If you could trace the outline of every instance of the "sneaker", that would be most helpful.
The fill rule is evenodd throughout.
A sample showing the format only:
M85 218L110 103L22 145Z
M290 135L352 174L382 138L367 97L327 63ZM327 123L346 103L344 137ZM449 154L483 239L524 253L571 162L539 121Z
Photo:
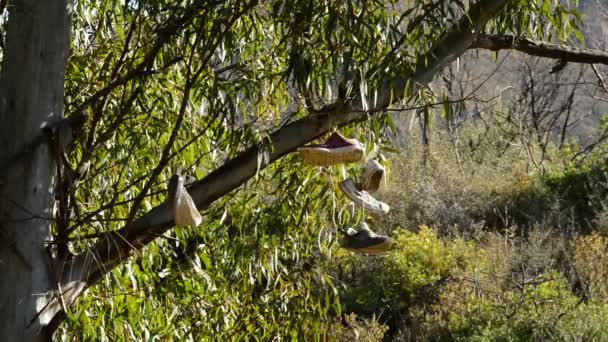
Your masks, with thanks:
M362 222L361 224L361 228L358 232L352 228L349 228L343 239L341 247L355 252L371 254L376 254L388 251L394 242L390 237L376 234L368 227L366 223Z
M181 226L197 226L202 222L202 218L193 200L187 191L184 186L184 180L182 176L178 174L174 174L171 179L169 186L169 192L170 200L173 200L173 211L175 224Z
M387 204L377 200L373 197L366 191L362 190L359 190L356 184L351 178L346 180L339 183L339 186L343 193L352 201L356 204L363 206L366 209L373 213L380 214L387 214L391 208Z
M379 189L381 181L385 174L385 167L376 160L370 160L366 165L363 177L361 184L361 190L367 191L369 193L375 192Z
M298 152L305 161L313 165L320 166L325 166L350 163L356 162L362 159L364 152L364 147L358 140L345 138L335 131L323 144L312 144L304 146L298 149Z

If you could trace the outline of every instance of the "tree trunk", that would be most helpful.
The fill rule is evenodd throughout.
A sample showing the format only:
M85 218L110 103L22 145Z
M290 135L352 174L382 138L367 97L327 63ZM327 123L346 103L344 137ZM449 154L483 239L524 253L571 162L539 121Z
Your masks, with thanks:
M54 295L54 281L47 245L50 239L53 220L54 189L56 174L55 154L50 132L48 142L30 150L25 157L1 172L0 189L0 341L38 341L47 339L42 334L44 326L52 319L53 311L43 310ZM6 42L0 80L0 159L6 160L42 134L44 125L63 118L64 77L69 45L69 21L65 0L15 0L10 3Z

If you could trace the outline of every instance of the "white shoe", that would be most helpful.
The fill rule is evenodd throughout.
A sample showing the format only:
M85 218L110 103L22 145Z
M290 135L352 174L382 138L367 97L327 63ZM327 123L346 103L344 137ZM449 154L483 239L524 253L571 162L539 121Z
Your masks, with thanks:
M363 190L359 190L353 180L350 178L338 184L343 193L352 201L356 204L360 205L371 212L379 214L387 214L391 208L387 204L377 200L373 197L367 192Z
M202 218L193 200L187 191L184 186L184 180L182 176L178 174L174 174L171 179L169 186L169 192L170 200L173 200L173 211L175 224L181 226L197 226L202 222Z

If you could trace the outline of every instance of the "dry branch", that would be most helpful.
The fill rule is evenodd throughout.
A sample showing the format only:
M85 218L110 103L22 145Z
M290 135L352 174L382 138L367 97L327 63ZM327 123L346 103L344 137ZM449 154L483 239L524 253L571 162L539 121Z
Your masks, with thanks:
M608 52L598 50L588 49L574 48L566 46L542 42L510 35L496 35L480 33L476 35L474 40L470 47L472 49L486 49L496 51L508 49L522 52L529 55L547 58L558 59L570 62L580 63L603 64L608 65Z

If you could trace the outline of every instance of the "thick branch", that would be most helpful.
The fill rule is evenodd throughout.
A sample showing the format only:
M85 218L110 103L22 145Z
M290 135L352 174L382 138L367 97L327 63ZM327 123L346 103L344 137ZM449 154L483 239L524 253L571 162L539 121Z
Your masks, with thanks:
M204 209L226 194L234 190L254 176L258 169L258 154L263 151L269 152L269 162L273 162L308 142L326 133L334 127L365 120L369 111L380 111L404 98L432 80L436 74L468 49L473 40L473 32L478 31L507 4L510 0L481 0L471 7L468 13L442 37L426 55L421 58L413 73L386 80L377 91L377 96L370 94L368 100L356 99L342 106L329 106L333 109L322 110L283 127L272 134L269 139L257 146L253 146L197 182L190 186L188 190L199 208ZM62 286L66 293L63 298L70 304L87 287L93 284L123 260L173 226L171 206L164 203L118 231L110 233L102 239L87 253L77 256L65 269ZM375 98L375 105L364 108L361 103L370 103ZM411 85L406 92L406 83Z
M608 52L597 50L575 48L559 45L536 41L525 38L520 38L510 35L500 35L478 34L471 45L470 49L488 49L493 51L497 51L507 49L513 49L530 55L547 58L559 59L569 62L582 63L603 64L608 65Z

